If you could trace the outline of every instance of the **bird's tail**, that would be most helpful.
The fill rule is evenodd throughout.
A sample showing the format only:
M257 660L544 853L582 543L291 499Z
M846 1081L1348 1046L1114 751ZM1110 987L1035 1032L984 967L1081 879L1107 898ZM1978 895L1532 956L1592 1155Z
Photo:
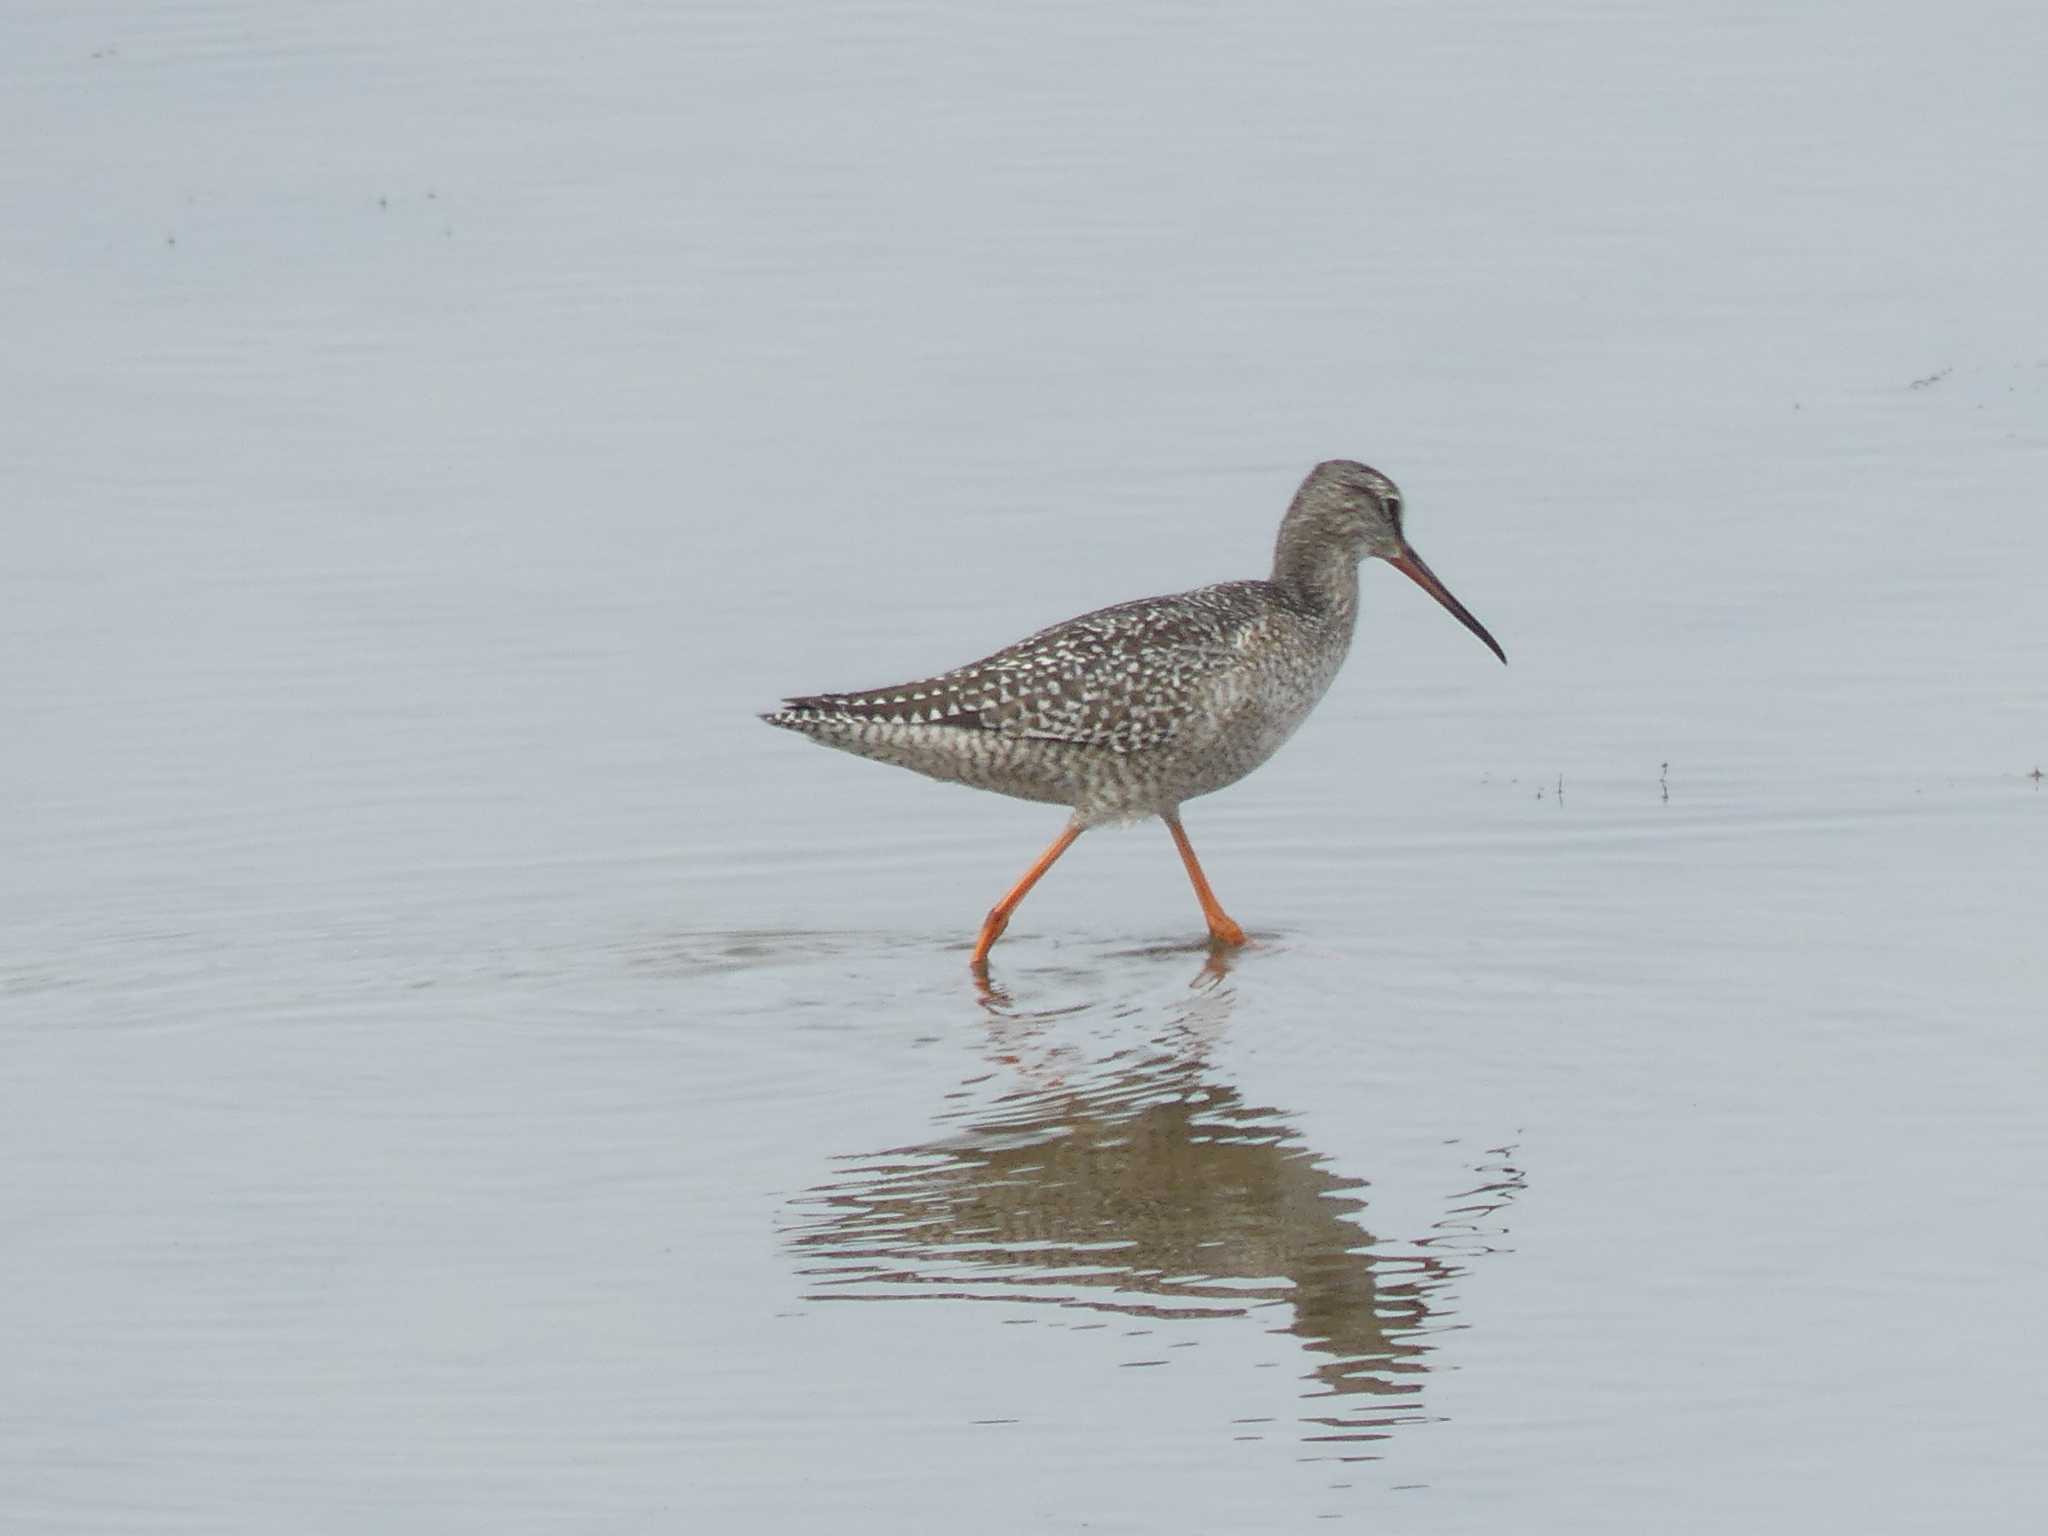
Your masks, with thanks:
M817 695L786 698L778 708L758 714L760 719L771 725L813 735L820 729L836 724L851 724L861 717L847 707L857 696L839 695Z

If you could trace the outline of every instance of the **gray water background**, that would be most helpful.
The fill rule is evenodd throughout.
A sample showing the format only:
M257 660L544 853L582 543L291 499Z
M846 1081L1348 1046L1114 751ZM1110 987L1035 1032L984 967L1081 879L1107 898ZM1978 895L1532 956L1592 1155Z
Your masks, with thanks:
M1318 1518L1404 1531L2036 1530L2047 1515L2044 1271L2048 699L2039 9L2023 6L440 5L16 4L0 56L0 297L0 713L0 1528L27 1532L1295 1530ZM1508 647L1506 670L1397 576L1370 569L1357 649L1318 716L1266 770L1187 817L1221 895L1259 944L1218 965L1160 828L1089 836L1019 912L983 998L964 967L978 917L1057 828L1058 815L818 752L753 720L784 691L869 686L956 663L1088 606L1262 570L1279 509L1310 462L1360 456L1404 484L1416 546Z

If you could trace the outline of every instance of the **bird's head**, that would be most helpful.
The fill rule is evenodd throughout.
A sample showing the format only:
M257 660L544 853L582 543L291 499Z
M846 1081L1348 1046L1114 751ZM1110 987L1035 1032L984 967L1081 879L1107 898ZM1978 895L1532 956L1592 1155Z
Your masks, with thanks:
M1287 546L1335 548L1357 563L1370 558L1382 559L1421 586L1505 663L1505 653L1481 623L1450 593L1410 546L1404 531L1404 500L1398 487L1384 474L1356 461L1330 460L1315 466L1298 491L1282 528L1283 563Z
M1402 532L1403 500L1398 487L1385 475L1365 464L1346 460L1332 460L1316 465L1298 491L1289 518L1303 523L1305 533L1343 548L1355 561L1370 558L1391 559L1406 550Z

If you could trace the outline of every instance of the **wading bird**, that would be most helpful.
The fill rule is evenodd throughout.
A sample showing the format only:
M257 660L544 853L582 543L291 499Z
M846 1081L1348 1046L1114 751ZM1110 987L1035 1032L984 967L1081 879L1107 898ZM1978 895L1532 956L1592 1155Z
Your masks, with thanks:
M1404 535L1402 494L1388 477L1358 462L1335 460L1319 464L1304 480L1280 524L1271 576L1119 604L1064 621L968 665L922 680L854 692L793 697L760 718L828 746L949 781L1073 809L1065 829L984 919L971 960L980 969L1019 904L1055 861L1091 826L1157 815L1171 832L1216 944L1242 945L1246 934L1217 902L1182 825L1181 804L1234 783L1262 764L1292 735L1327 690L1350 648L1357 617L1359 564L1368 557L1384 560L1422 587L1505 662L1503 649L1416 555Z

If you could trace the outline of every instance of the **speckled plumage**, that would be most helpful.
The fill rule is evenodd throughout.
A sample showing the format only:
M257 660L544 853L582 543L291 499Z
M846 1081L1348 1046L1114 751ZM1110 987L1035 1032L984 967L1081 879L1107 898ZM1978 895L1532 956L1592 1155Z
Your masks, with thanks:
M1222 788L1256 768L1291 735L1335 677L1355 626L1355 601L1318 613L1269 581L1243 581L1115 605L1062 622L979 660L929 679L852 693L797 697L764 718L834 747L948 780L1028 799L1072 806L1084 825L1167 812L1184 800Z
M1106 822L1159 814L1172 828L1215 938L1237 944L1244 936L1215 903L1177 820L1181 803L1232 784L1265 761L1290 737L1327 690L1348 652L1356 623L1359 561L1382 557L1420 583L1499 655L1499 647L1414 556L1402 531L1402 496L1387 476L1352 461L1329 461L1309 473L1282 520L1271 576L1119 604L1064 621L970 664L921 680L853 692L792 697L762 719L832 747L949 781L1074 808L1070 828L986 922L975 958L980 962L1017 902L1081 829Z

